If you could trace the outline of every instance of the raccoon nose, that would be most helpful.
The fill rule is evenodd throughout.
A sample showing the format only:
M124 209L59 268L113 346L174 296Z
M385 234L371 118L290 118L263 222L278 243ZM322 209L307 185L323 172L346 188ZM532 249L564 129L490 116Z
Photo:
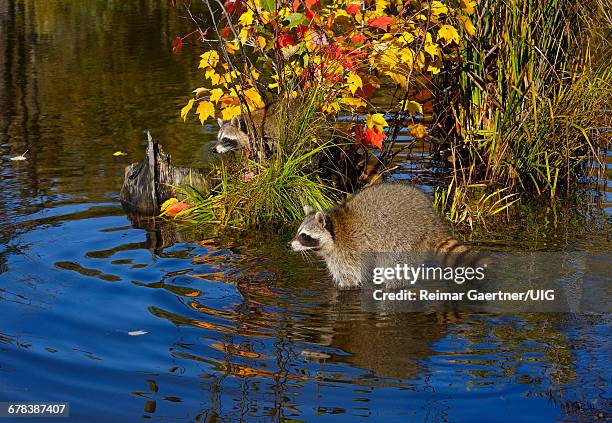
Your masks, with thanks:
M216 143L215 145L213 145L209 148L209 152L214 153L218 153L216 147L217 147Z
M291 249L292 240L288 242L287 243L287 248L290 249Z

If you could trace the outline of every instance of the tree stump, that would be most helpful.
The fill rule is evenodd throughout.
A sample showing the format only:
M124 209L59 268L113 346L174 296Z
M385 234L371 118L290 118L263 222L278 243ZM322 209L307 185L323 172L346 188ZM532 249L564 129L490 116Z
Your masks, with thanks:
M161 205L167 200L176 196L177 189L184 189L192 187L203 193L210 193L210 186L207 171L200 169L178 167L172 166L170 155L164 151L160 143L152 138L151 134L147 130L147 147L145 156L142 161L128 165L125 170L123 186L120 192L120 200L127 213L131 215L150 216L159 214Z

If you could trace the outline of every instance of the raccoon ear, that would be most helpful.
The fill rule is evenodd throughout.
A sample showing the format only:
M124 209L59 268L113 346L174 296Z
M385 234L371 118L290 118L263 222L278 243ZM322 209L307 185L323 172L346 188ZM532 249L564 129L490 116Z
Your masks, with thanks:
M236 116L232 118L230 122L231 125L236 127L240 129L240 118L237 116Z
M304 212L307 216L308 215L315 211L314 210L310 205L305 205L303 206Z
M224 120L221 118L217 118L218 125L221 127L224 123Z
M325 212L319 211L315 213L315 220L321 227L325 228L326 224L326 221L324 213Z

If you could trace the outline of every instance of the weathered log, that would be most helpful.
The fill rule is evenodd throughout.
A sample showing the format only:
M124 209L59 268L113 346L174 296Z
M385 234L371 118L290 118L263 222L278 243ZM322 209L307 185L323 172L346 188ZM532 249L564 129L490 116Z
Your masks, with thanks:
M160 207L164 201L176 196L176 189L184 189L190 186L195 188L201 192L206 193L210 192L210 185L206 171L201 169L176 167L172 165L170 155L164 151L160 143L153 140L149 131L147 131L148 142L145 156L142 161L128 165L125 170L124 180L120 195L120 201L128 214L145 215L157 215L160 211Z

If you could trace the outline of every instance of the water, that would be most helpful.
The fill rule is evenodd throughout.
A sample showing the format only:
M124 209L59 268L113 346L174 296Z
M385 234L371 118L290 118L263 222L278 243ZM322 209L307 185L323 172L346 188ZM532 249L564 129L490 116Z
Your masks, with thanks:
M185 230L162 224L133 224L124 214L117 200L125 165L140 158L144 150L144 127L160 138L178 165L200 166L206 163L205 144L214 136L214 127L179 122L178 113L192 88L198 86L197 56L188 50L173 57L170 37L189 32L189 25L165 1L113 2L73 2L57 0L0 0L0 315L0 401L69 401L73 421L136 421L144 418L169 421L266 420L314 420L355 421L367 416L379 420L475 421L590 420L610 416L610 316L419 314L388 315L362 312L357 295L334 292L322 265L285 252L285 235L268 231L219 234L209 229ZM579 210L527 210L513 223L473 233L474 242L501 250L533 248L550 251L610 251L610 194L609 190ZM401 175L425 186L435 182L435 175L409 165ZM8 160L28 149L27 161ZM127 156L113 157L116 150L127 152Z

